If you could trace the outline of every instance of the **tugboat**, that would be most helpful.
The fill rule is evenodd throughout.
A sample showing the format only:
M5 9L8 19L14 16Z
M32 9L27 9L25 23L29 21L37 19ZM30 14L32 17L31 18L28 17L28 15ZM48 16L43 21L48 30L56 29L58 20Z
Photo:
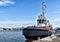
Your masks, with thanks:
M23 35L24 35L26 39L37 39L38 37L43 38L49 36L51 36L53 28L51 24L50 25L49 20L46 19L44 15L45 5L43 1L42 4L42 13L39 17L38 15L37 24L37 26L27 26L27 27L23 29Z

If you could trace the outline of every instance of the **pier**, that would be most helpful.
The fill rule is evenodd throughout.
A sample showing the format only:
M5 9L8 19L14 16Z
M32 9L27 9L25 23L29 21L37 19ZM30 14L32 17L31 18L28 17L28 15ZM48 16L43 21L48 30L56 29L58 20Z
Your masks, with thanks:
M38 40L32 40L34 39L28 40L25 41L27 42L60 42L60 37L58 37L53 34L52 35L41 39L39 37Z

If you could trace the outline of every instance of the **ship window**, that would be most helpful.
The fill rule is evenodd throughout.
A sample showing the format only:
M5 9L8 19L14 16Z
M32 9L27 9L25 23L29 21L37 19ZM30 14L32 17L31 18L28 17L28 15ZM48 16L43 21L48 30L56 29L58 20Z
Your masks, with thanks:
M45 23L47 21L45 20L39 20L38 23Z
M41 20L39 20L38 23L41 23Z

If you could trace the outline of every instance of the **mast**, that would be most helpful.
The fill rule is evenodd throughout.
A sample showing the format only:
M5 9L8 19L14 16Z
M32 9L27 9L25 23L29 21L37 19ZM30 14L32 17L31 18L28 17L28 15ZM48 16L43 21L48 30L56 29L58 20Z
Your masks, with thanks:
M42 16L44 16L45 12L45 4L44 0L42 0Z
M45 15L44 17L45 11L45 4L44 0L42 0L42 14L38 16L38 21L37 19L38 25L44 23L46 20Z

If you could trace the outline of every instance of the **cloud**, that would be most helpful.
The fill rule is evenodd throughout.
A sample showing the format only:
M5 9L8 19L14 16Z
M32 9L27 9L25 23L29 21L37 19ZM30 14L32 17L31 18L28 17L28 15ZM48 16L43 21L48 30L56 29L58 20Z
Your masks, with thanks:
M14 1L10 0L1 0L0 2L0 6L5 6L14 5L16 3Z
M60 17L58 17L54 19L50 19L50 21L54 28L59 27L60 27Z
M8 20L10 21L0 21L0 27L10 28L13 27L19 27L26 26L37 25L37 21L33 20L35 21L30 20L26 20L16 21L12 21ZM54 28L59 27L60 27L60 17L56 17L58 18L50 19L49 20L51 24Z
M19 27L26 26L31 26L36 24L36 21L24 20L26 21L0 21L0 27L7 28Z

